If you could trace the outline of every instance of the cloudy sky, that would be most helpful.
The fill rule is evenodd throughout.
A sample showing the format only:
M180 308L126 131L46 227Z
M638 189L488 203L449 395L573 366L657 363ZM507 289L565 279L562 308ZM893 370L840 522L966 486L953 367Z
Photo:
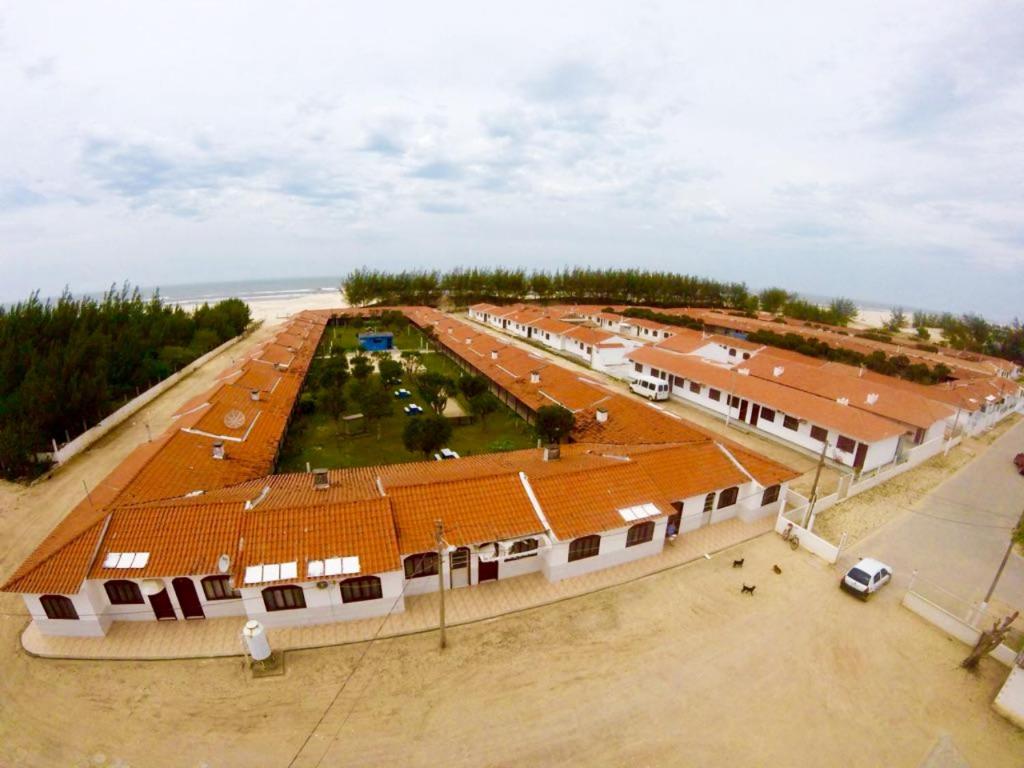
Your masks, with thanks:
M24 297L29 291L92 290L125 279L144 285L280 276L339 275L356 266L605 265L650 267L902 305L980 312L1005 321L1024 310L1024 4L979 2L625 3L170 3L0 3L0 301Z

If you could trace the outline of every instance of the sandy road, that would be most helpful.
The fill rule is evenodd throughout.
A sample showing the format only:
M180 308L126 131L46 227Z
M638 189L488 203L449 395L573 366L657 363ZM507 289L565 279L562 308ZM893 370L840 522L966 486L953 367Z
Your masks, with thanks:
M742 765L779 766L866 765L917 766L940 737L947 735L971 765L1020 766L1024 735L993 713L989 703L1007 672L989 660L975 677L956 668L966 650L901 607L895 590L864 604L839 591L834 571L804 552L793 553L772 535L738 547L746 562L742 571L731 568L732 553L609 590L502 619L456 628L450 634L451 648L440 655L434 633L380 642L289 654L285 677L249 680L237 659L190 662L64 662L32 659L14 650L22 621L4 618L0 626L4 673L0 693L0 765L247 766L407 765L498 766ZM739 594L742 582L758 585L754 598ZM771 573L772 563L781 564L782 576Z

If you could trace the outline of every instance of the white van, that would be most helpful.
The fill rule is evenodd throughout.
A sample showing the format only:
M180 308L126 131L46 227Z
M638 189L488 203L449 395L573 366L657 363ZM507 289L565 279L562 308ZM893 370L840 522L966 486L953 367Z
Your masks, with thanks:
M643 376L634 376L630 385L630 390L653 401L667 400L669 397L669 387L667 382L658 378Z

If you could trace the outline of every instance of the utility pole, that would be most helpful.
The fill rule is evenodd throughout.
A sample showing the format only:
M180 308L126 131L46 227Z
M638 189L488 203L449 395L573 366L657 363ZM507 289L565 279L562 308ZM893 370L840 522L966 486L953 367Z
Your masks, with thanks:
M443 524L441 520L436 520L435 525L436 537L438 577L440 601L439 616L440 640L440 649L445 649L447 644L446 637L445 600L444 569L444 562L443 558L445 546L443 536Z
M808 510L807 529L810 532L813 526L814 516L813 512L817 497L817 489L822 469L824 464L826 452L828 447L827 437L823 442L822 450L820 455L812 488L809 500Z
M1011 531L1007 548L1005 552L999 567L987 592L983 600L978 609L979 617L987 610L988 604L996 588L1014 546L1014 538L1013 531ZM1024 520L1024 514L1022 514L1022 520Z
M958 407L956 411L954 422L950 433L950 437L945 446L944 452L944 456L948 455L948 453L952 446L952 442L955 437L955 432L961 413L961 409Z

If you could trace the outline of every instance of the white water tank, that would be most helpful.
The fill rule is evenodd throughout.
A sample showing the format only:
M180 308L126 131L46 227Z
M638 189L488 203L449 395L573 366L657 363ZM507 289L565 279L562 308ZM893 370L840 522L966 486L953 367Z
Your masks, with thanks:
M262 661L271 656L271 650L265 629L259 621L253 620L249 620L245 625L242 632L250 655L254 661Z

